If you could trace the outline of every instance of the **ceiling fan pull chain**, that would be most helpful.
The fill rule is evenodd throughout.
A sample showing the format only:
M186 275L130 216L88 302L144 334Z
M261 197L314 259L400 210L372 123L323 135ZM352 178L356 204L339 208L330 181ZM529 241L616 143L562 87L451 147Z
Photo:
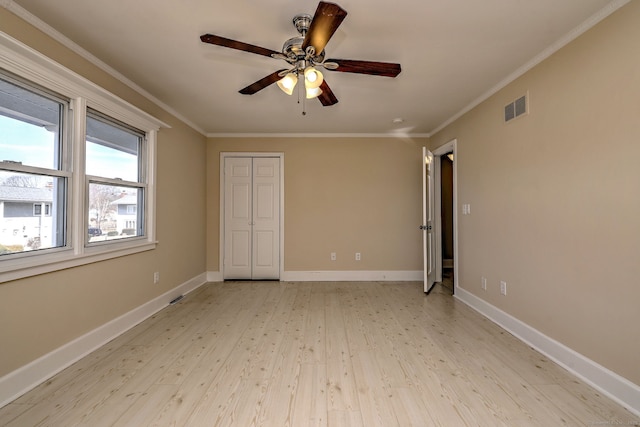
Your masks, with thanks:
M302 111L302 115L305 116L306 114L306 101L305 103L306 96L303 96L302 99L302 104L303 108ZM300 89L299 92L300 94L300 91L303 89Z

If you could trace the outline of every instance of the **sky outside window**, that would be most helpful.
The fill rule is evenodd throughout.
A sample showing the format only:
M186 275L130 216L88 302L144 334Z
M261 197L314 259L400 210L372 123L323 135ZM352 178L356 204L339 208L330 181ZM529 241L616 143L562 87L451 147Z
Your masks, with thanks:
M99 144L93 143L87 140L86 149L86 168L87 174L104 177L115 178L119 178L128 181L137 181L138 177L138 164L137 155L131 154Z
M56 169L54 152L57 143L56 138L56 134L47 130L42 126L38 126L10 118L0 115L0 161L8 160L13 161L20 162L24 165L53 169Z
M0 115L0 161L8 160L22 163L24 165L46 168L55 168L54 154L56 142L56 134L41 127ZM99 176L116 177L132 181L137 180L137 156L125 152L87 141L87 170L90 174Z

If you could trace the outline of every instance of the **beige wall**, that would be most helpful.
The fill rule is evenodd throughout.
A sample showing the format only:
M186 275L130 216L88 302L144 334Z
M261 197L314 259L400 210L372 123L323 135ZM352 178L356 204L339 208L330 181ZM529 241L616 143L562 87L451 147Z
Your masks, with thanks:
M471 215L459 215L459 279L460 286L636 384L640 384L639 354L640 296L640 116L640 1L630 3L432 138L432 147L437 147L454 138L458 140L458 202L471 204ZM507 124L502 121L503 107L527 91L530 96L530 114ZM507 297L499 295L499 280L508 282ZM481 291L481 276L488 278L489 290Z
M158 136L157 225L158 249L139 254L16 281L0 284L0 377L183 283L205 271L205 250L206 138L185 125L138 94L5 10L0 7L0 19L2 30L98 84L170 125L172 129L161 129ZM161 283L153 285L153 271L161 272Z
M339 271L370 270L387 271L422 270L421 234L418 228L421 222L421 146L427 144L427 139L365 138L241 138L223 139L211 138L208 142L208 234L207 271L219 271L219 206L220 190L219 169L221 152L284 152L285 208L285 271ZM355 262L355 252L362 252L362 261ZM330 252L337 252L337 261L330 261Z

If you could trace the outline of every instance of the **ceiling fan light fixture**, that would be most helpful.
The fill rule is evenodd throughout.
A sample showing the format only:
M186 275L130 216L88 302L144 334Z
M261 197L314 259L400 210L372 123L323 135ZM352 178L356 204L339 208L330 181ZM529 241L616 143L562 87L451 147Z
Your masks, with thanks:
M323 93L322 89L321 89L318 87L314 88L306 88L306 97L307 99L311 99L316 98Z
M304 72L305 82L305 87L308 89L312 89L319 88L323 81L323 76L321 72L316 69L312 66L308 66L310 67L305 68Z
M298 77L293 73L289 73L277 82L278 87L284 92L289 95L292 95L294 89L297 83Z

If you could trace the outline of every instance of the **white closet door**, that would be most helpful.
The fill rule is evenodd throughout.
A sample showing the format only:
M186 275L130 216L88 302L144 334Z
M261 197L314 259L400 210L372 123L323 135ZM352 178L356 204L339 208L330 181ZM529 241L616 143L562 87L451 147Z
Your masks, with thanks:
M225 159L225 194L224 279L279 279L280 227L280 163L279 158L269 158L231 157Z
M279 238L280 234L279 225L280 190L279 177L279 158L253 158L253 230L252 279L279 279Z
M224 247L225 252L224 261L224 279L238 279L251 278L251 272L252 192L252 158L226 158L225 163L225 224Z

